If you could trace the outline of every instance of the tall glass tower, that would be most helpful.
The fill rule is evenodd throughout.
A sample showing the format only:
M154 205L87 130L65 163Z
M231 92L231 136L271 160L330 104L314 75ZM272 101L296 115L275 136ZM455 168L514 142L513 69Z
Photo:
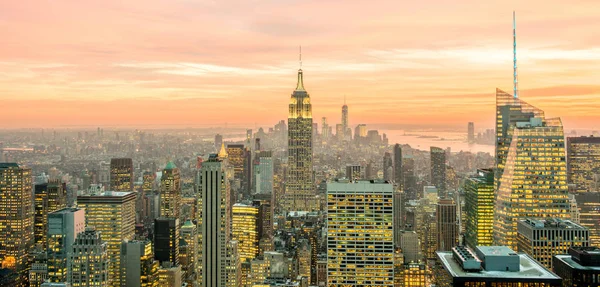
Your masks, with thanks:
M505 245L517 251L516 233L518 220L529 218L542 218L549 217L566 218L570 217L566 167L564 133L562 124L559 118L548 119L544 117L544 112L505 92L498 89L496 90L497 112L496 178L495 183L497 189L494 220L494 237L496 245Z
M315 190L313 182L313 164L312 131L313 127L312 122L312 108L309 95L303 85L303 73L301 69L298 72L298 79L297 86L290 99L288 122L288 163L287 176L283 206L285 210L292 211L311 211L317 209L317 203L315 195Z

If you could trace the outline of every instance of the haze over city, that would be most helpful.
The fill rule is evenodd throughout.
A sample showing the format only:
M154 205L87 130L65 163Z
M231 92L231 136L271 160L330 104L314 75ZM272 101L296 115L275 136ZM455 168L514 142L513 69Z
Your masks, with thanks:
M596 1L579 1L575 4L562 1L425 1L205 1L179 0L175 1L65 1L51 2L11 1L3 4L0 13L0 96L4 108L0 116L0 128L115 127L177 127L270 125L286 117L290 88L295 85L298 62L298 46L302 45L305 76L314 106L314 118L338 119L339 107L346 95L353 123L377 124L381 126L464 129L465 122L472 121L479 127L493 128L494 88L510 90L512 86L512 32L509 18L514 9L518 12L519 77L521 98L544 109L549 116L561 116L566 129L597 129L599 103L596 99L600 90L596 74L600 62L598 5Z

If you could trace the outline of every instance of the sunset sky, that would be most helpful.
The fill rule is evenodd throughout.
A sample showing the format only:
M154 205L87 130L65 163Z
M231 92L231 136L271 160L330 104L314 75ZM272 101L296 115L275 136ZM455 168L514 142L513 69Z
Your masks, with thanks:
M465 127L468 121L474 121L478 128L493 127L495 87L512 91L512 11L516 9L520 98L546 111L546 116L562 118L566 129L585 128L600 129L600 1L380 1L245 0L93 1L25 1L4 1L0 6L0 128L38 127L97 126L200 126L229 124L270 125L286 118L290 94L295 87L298 64L298 46L302 45L305 86L311 96L314 117L319 124L325 115L331 124L339 123L344 94L350 109L350 124L396 124L400 126Z

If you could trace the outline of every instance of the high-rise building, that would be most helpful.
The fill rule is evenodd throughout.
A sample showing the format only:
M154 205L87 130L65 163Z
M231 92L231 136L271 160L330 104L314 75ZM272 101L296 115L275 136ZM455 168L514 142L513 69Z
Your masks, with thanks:
M202 258L201 262L202 266L202 286L207 287L226 287L226 271L227 243L229 240L230 232L229 215L227 211L229 203L229 187L227 178L222 159L216 155L211 154L206 162L203 163L200 173L199 184L200 201L202 205L202 222L198 226L202 229L201 246Z
M383 166L383 179L388 182L392 181L394 177L393 162L391 154L389 152L385 152L384 155L382 168Z
M400 273L401 279L400 286L409 287L424 287L429 286L427 278L428 276L428 272L426 264L423 262L408 262L403 264L401 274Z
M488 286L513 286L532 287L536 286L553 287L557 287L561 286L561 278L547 269L542 265L526 254L522 253L517 253L505 246L479 246L474 249L462 246L458 246L449 251L438 251L437 254L439 261L435 271L435 285L443 287Z
M254 181L253 179L254 187L254 192L258 194L272 194L273 190L274 170L272 152L270 151L260 151L257 155L254 165Z
M402 156L402 148L400 144L395 144L393 149L394 157L394 180L396 185L399 190L403 190L404 180L402 164L403 159Z
M494 209L494 173L492 169L478 169L477 174L466 179L464 184L465 202L464 211L465 209L465 226L464 245L474 248L477 246L489 246L493 245L493 231Z
M404 257L404 262L408 263L411 262L417 262L421 259L420 252L419 239L417 233L414 231L400 231L400 243L399 245L403 253Z
M254 259L258 254L258 245L259 241L258 222L259 208L256 206L238 203L233 205L232 212L232 240L237 240L237 248L240 260L242 263Z
M55 211L66 207L66 189L62 182L58 179L49 179L48 183L36 184L34 188L34 202L35 200L34 209L34 239L36 244L40 244L44 250L47 246L46 238L48 231L48 214Z
M162 264L164 262L170 262L174 266L179 265L179 249L180 229L179 218L168 218L162 217L154 220L154 258Z
M406 195L406 200L416 200L418 197L418 191L415 172L415 162L413 156L407 156L402 159L403 184L403 188Z
M458 245L458 235L457 212L457 206L455 202L451 199L441 199L437 204L436 217L438 236L437 243L438 241L438 251L450 251L454 246Z
M350 137L349 136L347 133L350 127L349 125L348 112L348 106L346 105L345 98L344 99L344 104L342 107L342 117L341 122L343 130L343 133L344 135L342 139L346 139Z
M50 282L67 282L67 268L68 252L72 251L72 247L77 235L85 231L85 210L77 208L65 208L47 214L48 220L47 243L48 244L47 253L47 262L48 278Z
M215 152L218 152L220 149L223 143L223 136L219 134L217 134L216 133L214 142L215 146Z
M311 211L317 209L317 204L314 184L313 183L313 160L312 117L312 109L309 95L305 89L303 83L303 73L301 69L298 72L298 79L297 86L292 94L290 99L288 121L288 164L283 203L283 209L290 211Z
M497 122L498 138L503 140L497 143L497 166L496 171L500 172L497 186L494 222L494 238L496 244L508 246L514 250L518 249L516 238L518 220L529 218L543 218L547 217L562 218L570 218L570 206L567 183L563 128L560 119L546 119L542 111L502 91L497 89Z
M392 286L394 277L393 206L393 184L374 181L358 181L356 182L333 182L327 184L327 221L328 231L327 238L328 254L327 265L328 271L327 286L364 286L371 285Z
M169 262L164 262L160 267L158 271L158 275L159 279L158 282L158 286L165 287L177 287L182 286L182 271L181 266L174 266Z
M351 181L362 179L364 179L363 175L362 174L362 167L359 165L347 165L346 168L346 178Z
M474 123L473 122L469 122L468 125L468 132L467 139L468 143L474 143L475 141Z
M567 178L569 184L574 184L576 192L581 192L600 191L600 137L567 137Z
M121 286L121 280L125 278L121 276L121 265L120 261L121 255L121 245L124 240L132 240L135 234L135 202L136 196L134 192L124 192L106 191L102 193L87 195L81 195L77 197L77 201L80 208L84 209L86 214L86 226L93 226L101 234L103 242L106 242L109 262L108 271L110 286Z
M148 240L143 241L133 240L131 241L125 241L122 243L121 262L125 277L123 286L132 287L158 287L158 275L159 263L154 258L152 250L152 242Z
M297 244L296 256L298 264L298 276L305 277L310 283L311 279L311 246L308 239L300 239Z
M556 255L553 258L553 272L563 279L562 287L583 286L598 286L598 279L600 276L600 247L572 247L568 249L568 254Z
M446 155L445 150L437 147L430 147L431 171L431 184L437 187L440 193L441 194L445 194L446 190Z
M28 262L27 255L33 243L34 237L33 189L31 169L22 167L15 163L0 163L0 259L2 267L16 271L19 277L18 284L24 284L28 275Z
M109 275L109 265L108 244L102 238L100 232L91 227L87 227L84 232L78 234L72 246L72 250L68 254L69 258L68 263L68 281L74 287L98 287L121 286L120 284L115 285Z
M585 228L568 220L564 220L548 218L544 220L528 219L520 220L518 224L518 233L517 237L519 252L524 252L528 254L537 261L542 264L547 268L552 269L552 256L559 254L566 254L570 247L585 247L589 246L589 231Z
M575 194L575 197L579 211L579 224L589 230L590 244L592 246L600 246L600 192L579 192Z
M180 246L180 257L179 261L182 267L182 271L184 274L184 281L188 283L189 286L193 286L197 282L198 278L197 279L198 244L197 245L198 240L197 227L191 220L187 220L181 227ZM182 248L182 244L186 248Z
M180 214L181 202L181 178L179 169L170 161L165 167L163 171L161 179L160 194L160 217L166 217L179 218Z
M133 162L131 158L112 158L110 164L110 186L111 190L116 191L122 191L126 192L134 190L134 174Z

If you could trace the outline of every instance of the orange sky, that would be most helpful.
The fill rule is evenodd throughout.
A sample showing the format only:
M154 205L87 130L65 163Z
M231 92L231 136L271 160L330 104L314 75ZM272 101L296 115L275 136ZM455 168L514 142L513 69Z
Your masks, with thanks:
M493 126L495 87L512 90L512 11L517 10L520 97L546 111L547 116L561 116L566 128L600 128L600 1L386 1L238 0L100 1L4 1L0 10L0 128L80 126L154 126L158 125L197 126L232 124L272 124L287 117L287 105L296 80L298 44L302 44L305 86L312 97L314 118L328 117L331 124L339 123L344 94L350 109L350 123L421 125L436 127L465 126L467 121L474 121L478 127Z

